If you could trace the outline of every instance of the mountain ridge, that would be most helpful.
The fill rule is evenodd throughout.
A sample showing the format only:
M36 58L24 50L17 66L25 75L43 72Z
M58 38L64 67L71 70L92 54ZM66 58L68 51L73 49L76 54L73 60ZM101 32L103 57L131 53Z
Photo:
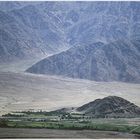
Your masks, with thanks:
M8 51L1 56L1 61L8 62L14 59L23 59L27 56L29 59L33 56L47 55L62 51L70 47L79 45L83 46L91 44L95 42L99 42L109 43L116 40L125 39L127 40L135 38L140 37L139 31L140 33L139 23L140 19L138 14L136 14L140 12L140 6L138 2L87 2L89 3L81 2L0 2L0 6L2 11L10 16L6 19L14 18L13 23L6 21L5 24L0 24L1 36L2 40L0 42L0 49L3 48ZM1 21L6 17L4 13L1 17ZM7 40L3 39L7 36Z
M130 82L139 83L140 81L139 76L140 78L140 73L139 68L140 70L139 58L140 60L139 44L134 44L127 41L122 41L118 40L120 41L113 42L109 44L105 44L100 42L94 43L90 45L79 47L74 47L68 50L53 56L47 58L42 60L26 70L26 72L42 74L61 75L68 77L76 78L93 80L98 81L115 81Z

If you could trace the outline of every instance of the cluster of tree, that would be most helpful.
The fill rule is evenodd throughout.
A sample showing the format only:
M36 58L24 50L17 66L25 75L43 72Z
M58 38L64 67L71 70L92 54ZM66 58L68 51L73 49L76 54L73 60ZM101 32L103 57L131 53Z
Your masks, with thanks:
M6 119L2 119L4 118L0 119L0 127L8 127L8 120Z
M1 116L6 117L24 117L26 115L22 114L13 114L9 113Z

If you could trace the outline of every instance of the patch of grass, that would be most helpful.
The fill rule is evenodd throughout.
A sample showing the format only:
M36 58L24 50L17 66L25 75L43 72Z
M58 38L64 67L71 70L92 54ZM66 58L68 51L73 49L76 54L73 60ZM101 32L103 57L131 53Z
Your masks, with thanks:
M8 122L10 122L6 119L0 119L0 127L8 127Z
M131 132L136 134L140 134L140 126L139 126L135 127L135 128L131 130Z
M51 121L45 122L27 121L9 121L8 120L6 128L7 127L22 128L40 128L57 129L63 129L80 130L85 129L90 130L94 130L111 131L128 132L140 134L140 125L139 127L128 125L120 125L108 123L99 123L84 122L80 123L82 122L63 121L59 121L55 122Z
M80 129L96 130L111 131L115 131L126 132L130 132L133 128L134 130L135 126L124 125L120 125L105 123L100 124L96 123L88 123L90 122L82 123L70 123L64 122L66 123L61 123L63 124L59 125L61 129L71 129L80 130L78 129L82 130Z

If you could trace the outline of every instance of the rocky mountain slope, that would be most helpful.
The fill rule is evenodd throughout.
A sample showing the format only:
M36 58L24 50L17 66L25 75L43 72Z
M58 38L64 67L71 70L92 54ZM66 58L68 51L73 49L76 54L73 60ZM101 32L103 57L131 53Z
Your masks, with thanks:
M140 12L140 3L138 2L53 2L48 2L44 3L41 3L40 6L45 8L45 9L50 16L51 16L53 20L57 21L58 24L59 22L59 26L63 28L65 32L67 39L67 40L72 46L77 45L87 45L99 41L105 43L110 43L110 42L122 39L128 39L136 38L140 36L139 32L140 30L139 26L140 20L138 13Z
M140 116L140 107L139 107L132 103L120 97L114 96L109 96L107 97L106 97L102 99L97 99L94 101L86 104L78 108L77 107L77 111L79 111L85 113L86 115L90 115L96 117L135 117Z
M30 2L29 4L20 8L11 10L9 11L0 11L0 55L1 59L0 62L4 62L11 61L18 59L26 59L36 57L44 56L50 54L57 53L67 48L68 48L68 44L66 42L64 34L62 30L57 25L57 23L53 22L48 15L43 13L40 9L41 8L36 8L35 4L33 3L35 5L30 5Z
M92 80L99 81L116 81L131 82L135 82L139 83L140 81L140 62L139 64L140 56L140 45L139 47L140 42L139 40L131 41L118 40L118 41L110 43L111 44L106 44L99 42L91 44L92 45L74 47L70 49L69 50L42 60L34 65L28 69L27 68L27 72L29 72L38 74L42 74L61 75L75 78L79 78Z
M0 3L0 7L2 11L10 11L15 9L19 9L30 4L30 1L29 3L25 2L21 2L19 1L15 2L5 1L1 1Z
M57 53L72 46L83 45L88 45L97 42L110 43L110 42L122 39L122 40L127 39L125 40L135 39L139 38L140 34L140 17L139 19L140 6L139 2L0 2L0 40L0 60L5 62L14 59L21 59L34 56L46 55L52 53Z

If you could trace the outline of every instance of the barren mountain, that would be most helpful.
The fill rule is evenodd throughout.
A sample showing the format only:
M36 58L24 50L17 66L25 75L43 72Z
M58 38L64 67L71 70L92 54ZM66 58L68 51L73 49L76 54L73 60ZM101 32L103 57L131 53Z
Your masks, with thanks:
M140 56L140 51L139 40L127 41L118 40L118 41L107 44L106 44L99 42L91 44L92 45L74 47L66 51L59 54L54 55L45 59L44 59L30 67L27 71L28 72L39 74L40 74L63 75L68 77L86 79L98 81L116 81L131 82L135 82L139 83L140 81L140 62L139 64Z
M139 107L132 103L120 97L114 96L110 96L106 97L102 99L97 99L94 101L86 104L78 108L77 109L77 110L86 114L86 115L90 115L96 117L135 117L140 116L140 107Z
M29 59L33 57L41 57L48 54L54 54L69 48L71 46L75 46L80 45L85 46L97 42L110 43L121 39L124 40L136 39L140 37L140 17L139 19L140 6L139 2L0 2L0 52L0 61L8 62L14 60L25 59L25 58Z
M27 59L28 59L46 56L49 54L57 53L68 48L69 45L67 44L63 31L60 27L57 26L57 23L53 22L48 15L43 12L33 4L33 6L30 2L29 4L17 9L16 8L11 10L5 11L0 11L0 59L1 57L0 62L6 63L5 62Z

